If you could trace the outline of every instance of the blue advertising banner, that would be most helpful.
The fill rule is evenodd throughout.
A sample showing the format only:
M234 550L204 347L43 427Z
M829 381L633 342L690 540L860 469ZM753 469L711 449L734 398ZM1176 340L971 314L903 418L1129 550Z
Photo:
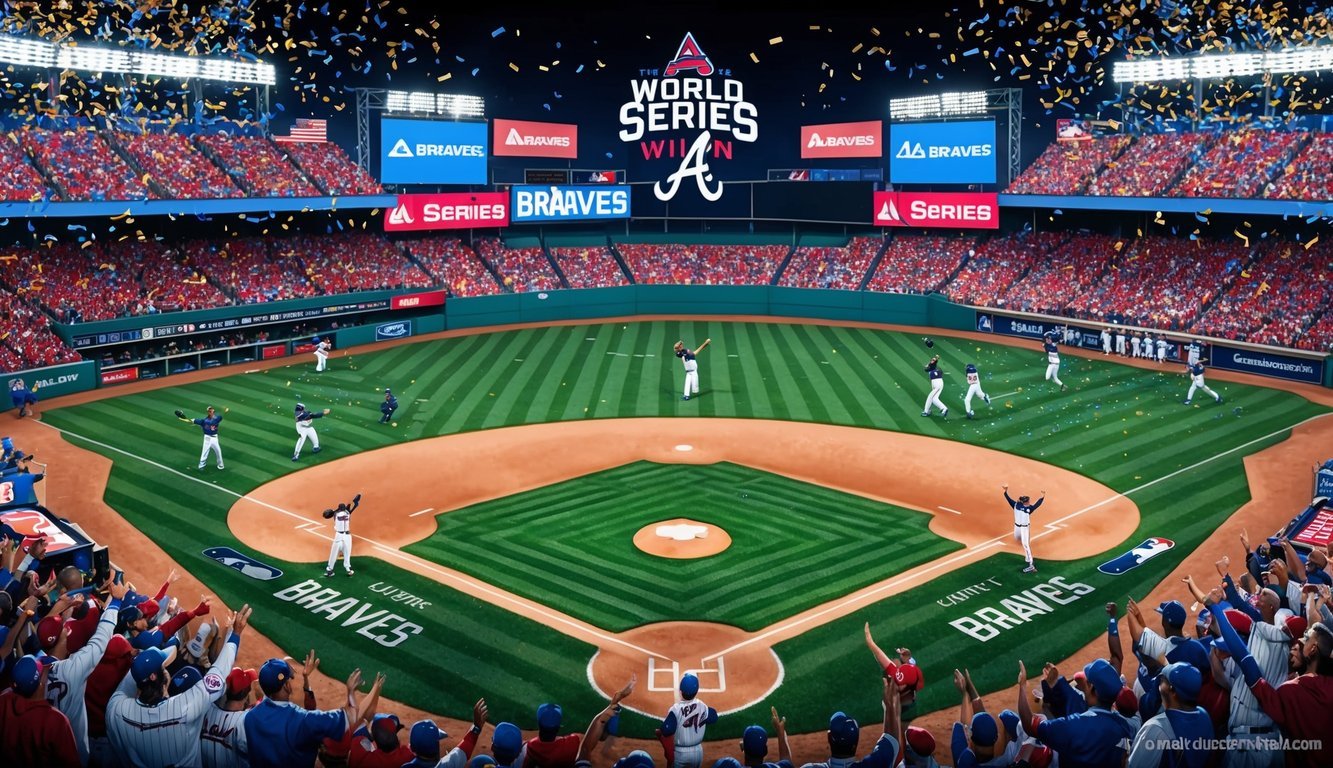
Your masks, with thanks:
M1236 349L1214 344L1212 350L1211 366L1218 369L1242 372L1290 380L1319 384L1323 381L1324 361L1285 355L1271 352L1264 352L1242 349Z
M381 123L380 146L380 182L390 184L487 184L488 126L483 122L460 122L382 118Z
M1062 322L1058 323L1038 318L1018 318L978 311L976 327L979 332L992 333L1036 339L1040 339L1049 331L1056 331L1060 344L1086 349L1101 349L1100 329L1078 326Z
M1316 486L1315 497L1333 497L1333 470L1321 469L1316 474Z
M608 187L580 186L530 186L522 185L512 187L510 223L607 219L626 219L630 217L630 189L624 186Z
M412 320L405 320L379 324L375 327L375 341L389 340L407 337L412 335Z
M910 183L984 184L995 183L997 163L996 126L993 120L890 124L890 155L889 170L890 182L895 184Z

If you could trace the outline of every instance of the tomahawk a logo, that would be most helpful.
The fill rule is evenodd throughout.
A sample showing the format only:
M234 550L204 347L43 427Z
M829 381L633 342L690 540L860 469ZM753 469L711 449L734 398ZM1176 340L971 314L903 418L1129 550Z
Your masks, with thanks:
M414 220L409 211L406 204L400 204L393 209L389 216L389 222L394 225L406 225L413 224Z
M710 59L701 49L691 32L687 32L684 37L675 56L668 64L663 75L667 77L672 77L683 71L693 71L702 76L710 76L716 71Z
M913 143L909 141L904 141L898 152L894 156L899 159L926 159L926 154L920 142Z
M891 198L884 202L876 216L876 223L886 226L907 226L907 224L902 218L898 211L895 200Z
M387 157L400 158L413 158L414 155L405 140L400 138L394 145L388 153Z

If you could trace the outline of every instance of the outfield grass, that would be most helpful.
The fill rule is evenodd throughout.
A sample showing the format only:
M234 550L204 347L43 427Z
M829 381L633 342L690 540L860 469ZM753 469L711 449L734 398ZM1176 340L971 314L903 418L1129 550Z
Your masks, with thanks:
M393 566L359 557L356 577L333 585L374 605L384 601L368 589L377 580L432 598L429 609L396 608L425 629L390 652L357 633L270 595L322 572L323 566L273 562L287 572L278 582L255 582L201 558L206 546L239 546L224 521L235 495L302 467L416 438L525 423L634 416L736 416L867 426L963 440L1076 470L1132 497L1143 519L1132 538L1103 557L1043 566L1039 582L1058 575L1090 586L1095 592L984 643L953 629L948 621L1000 600L989 596L945 609L934 599L993 576L1020 592L1017 556L998 555L778 646L788 677L774 698L798 732L822 729L831 710L844 707L866 721L879 718L874 670L859 641L860 623L871 619L884 641L916 648L929 682L921 709L953 703L947 678L958 664L970 664L983 691L1012 683L1011 660L1039 636L1045 652L1028 664L1065 657L1104 628L1100 607L1109 599L1140 597L1193 546L1248 499L1240 457L1281 439L1283 430L1326 410L1285 392L1214 381L1228 404L1184 407L1185 377L1068 356L1061 376L1072 388L1064 394L1042 383L1045 357L1038 349L997 346L936 336L950 409L961 416L962 367L975 361L995 407L977 406L978 421L922 419L925 353L917 336L866 329L685 320L535 328L421 343L333 360L329 372L315 375L312 362L50 410L43 420L104 445L83 444L114 459L107 501L232 604L255 603L257 627L295 656L317 636L326 671L339 677L357 666L390 672L390 696L465 719L479 691L492 702L492 717L531 726L535 702L558 699L577 720L594 711L584 667L592 650L553 631L489 607ZM221 430L227 470L196 472L200 433L170 416L176 407L198 415L207 403L230 408ZM1102 576L1095 567L1152 534L1174 538L1178 549L1123 577ZM317 423L325 451L292 464L292 405L298 400L334 413ZM695 344L709 336L714 342L700 359L702 398L680 401L681 366L669 353L677 337ZM402 403L396 428L377 424L382 387L392 386ZM763 707L710 729L710 736L737 736L750 716L763 723ZM648 736L652 725L642 718L626 718L627 733ZM160 467L117 453L107 445L158 463ZM540 657L541 673L527 665Z
M555 608L601 628L617 632L648 623L676 620L713 621L753 631L962 547L928 531L929 515L729 463L700 466L638 462L455 511L438 518L438 532L405 550ZM650 555L634 547L633 536L643 526L679 516L720 527L733 538L727 551L702 559L670 559Z

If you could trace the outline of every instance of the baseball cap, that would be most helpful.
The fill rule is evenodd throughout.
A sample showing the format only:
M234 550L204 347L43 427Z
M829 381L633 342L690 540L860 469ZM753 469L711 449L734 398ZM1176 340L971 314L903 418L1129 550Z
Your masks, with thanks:
M314 336L313 338L313 342L317 343L321 341L321 340L320 336Z
M650 754L642 750L635 750L618 760L613 764L613 768L653 768L654 764L653 759Z
M937 746L933 734L927 729L916 726L909 726L906 730L904 739L908 748L918 756L927 757L932 756Z
M439 742L447 737L447 733L438 727L434 721L429 719L424 719L417 722L412 726L409 737L409 745L411 750L418 755L429 757L437 757L439 753Z
M1202 685L1202 676L1197 668L1184 662L1175 662L1164 667L1158 677L1165 677L1168 683L1180 696L1189 701L1197 701Z
M370 729L371 736L377 748L383 752L392 752L399 747L398 733L403 727L397 716L390 714L376 714L371 722Z
M1016 741L1017 737L1019 722L1019 715L1011 709L1006 708L999 713L998 718L1005 731L1009 739Z
M509 762L518 755L522 748L523 741L520 729L514 724L507 722L502 722L497 725L493 734L493 751L498 762Z
M103 661L113 661L130 655L133 650L127 638L122 635L117 634L112 636L108 642L102 658Z
M164 638L163 633L159 630L153 629L140 632L131 639L132 647L142 650L150 648L160 648L164 643Z
M150 626L154 626L161 609L160 604L155 600L150 598L142 602L139 607L142 613L142 616L148 620Z
M1126 687L1121 689L1116 698L1115 705L1115 709L1122 715L1127 718L1135 716L1137 714L1139 706L1138 698L1134 693L1132 689Z
M177 672L169 685L169 695L176 695L187 690L202 679L203 675L201 671L196 667L192 665L187 665Z
M193 656L197 658L201 658L205 655L208 645L208 640L212 633L212 624L204 623L199 628L195 636L188 642L186 647L188 652Z
M387 730L395 732L402 730L404 726L401 723L397 715L391 714L375 714L371 723L371 728L372 732L379 730Z
M306 406L302 403L298 402L297 404L296 402L295 408L297 411L304 410Z
M263 664L258 673L258 680L266 696L271 696L283 687L285 683L293 677L293 672L291 667L285 659L271 658Z
M742 768L740 761L733 757L728 756L726 757L720 758L713 764L712 768Z
M1187 618L1187 614L1183 605L1179 601L1173 600L1161 602L1156 611L1162 615L1164 622L1177 627L1183 627Z
M768 734L762 726L756 725L750 725L743 732L742 747L745 754L763 757L768 753Z
M839 710L831 716L828 727L830 741L839 745L853 747L858 743L860 727L856 720L843 712Z
M53 662L50 656L43 656L25 655L16 662L13 669L12 677L13 685L17 693L23 696L30 696L37 690L43 677Z
M974 744L981 746L992 746L998 741L998 726L993 716L985 712L979 712L974 715L971 721L971 737Z
M1183 662L1192 665L1201 672L1211 669L1208 657L1208 650L1199 640L1191 639L1184 642L1178 643L1165 654L1167 663Z
M1290 616L1285 621L1285 627L1289 635L1294 639L1299 640L1305 633L1308 628L1308 621L1305 617L1295 616Z
M252 668L243 669L235 666L226 678L227 693L234 696L249 690L253 683L258 680L258 672Z
M159 648L154 647L141 651L131 664L131 673L136 683L142 684L149 681L156 674L160 674L167 659L167 654Z
M1252 619L1248 614L1236 609L1228 608L1225 612L1225 616L1227 620L1236 631L1241 634L1249 634L1252 628Z
M1196 618L1196 625L1205 627L1210 624L1211 617L1211 613L1209 609L1205 608L1200 610Z
M543 730L554 730L560 727L562 720L562 709L558 704L550 703L544 703L537 708L537 720L539 728Z
M692 699L697 695L699 687L699 681L696 675L692 673L687 673L681 677L679 685L680 693L687 699Z
M40 621L37 628L37 633L40 645L45 650L49 650L55 646L58 640L65 623L64 617L58 616L48 616Z
M473 757L467 763L468 768L485 768L488 766L495 766L497 764L494 758L488 755L481 754Z
M1114 699L1123 686L1119 675L1106 659L1098 659L1083 667L1088 681L1099 698L1108 699Z

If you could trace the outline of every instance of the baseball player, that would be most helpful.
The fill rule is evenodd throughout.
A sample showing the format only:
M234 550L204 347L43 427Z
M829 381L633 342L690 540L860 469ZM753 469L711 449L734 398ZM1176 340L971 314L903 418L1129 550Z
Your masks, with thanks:
M386 387L384 400L380 405L382 416L379 423L389 423L394 413L399 406L396 398L392 393L390 389Z
M1060 386L1062 392L1066 390L1066 385L1059 379L1058 375L1060 360L1056 333L1052 331L1046 334L1043 345L1047 358L1048 365L1045 374L1045 380L1052 381Z
M923 409L922 416L930 417L932 405L938 406L941 411L941 416L947 420L948 409L941 400L941 394L944 382L942 378L943 374L938 367L939 356L935 354L924 368L930 382L931 389Z
M361 494L357 493L350 505L346 503L340 503L336 509L326 509L323 513L324 519L334 519L335 533L332 543L325 573L325 577L331 577L334 572L334 564L341 550L343 558L343 564L348 576L355 575L350 562L351 552L350 519L352 514L359 506Z
M1126 338L1124 329L1118 326L1115 331L1115 351L1117 355L1124 356L1126 353Z
M224 691L225 681L215 671L205 675L200 683L175 696L168 696L169 675L165 670L174 657L177 646L168 646L167 650L152 648L140 652L131 665L131 669L111 698L106 709L106 729L114 752L125 763L138 766L200 765L201 729L205 714ZM229 670L234 664L242 633L248 622L251 608L247 605L237 612L227 640L215 666Z
M74 653L66 655L65 649L74 624L62 619L56 623L66 642L57 642L53 650L57 659L48 665L47 686L47 700L69 719L81 761L86 764L89 756L88 721L84 695L89 677L100 661L114 632L122 601L128 591L127 585L113 583L109 585L110 599L98 620L96 630L86 644Z
M1112 335L1109 328L1102 328L1101 337L1102 347L1105 355L1110 355L1112 350Z
M1044 501L1045 492L1041 490L1039 499L1034 503L1030 503L1030 497L1026 495L1020 496L1018 500L1011 498L1007 492L1008 484L1003 485L1005 501L1011 506L1014 516L1014 540L1022 544L1027 565L1021 572L1026 573L1035 573L1036 569L1034 564L1030 546L1030 517Z
M314 419L321 418L330 414L330 409L326 408L321 412L308 411L303 403L298 402L295 407L295 427L298 438L291 461L298 461L300 453L307 439L311 441L313 448L312 452L317 453L321 450L317 433L312 423Z
M667 761L672 768L700 768L703 757L702 743L707 725L715 723L718 718L717 711L696 698L700 682L695 674L687 673L680 678L679 689L682 699L672 705L657 732L667 756Z
M1156 356L1157 362L1162 363L1166 362L1169 343L1165 334L1159 333L1156 342Z
M257 670L236 667L231 670L227 677L224 697L214 706L208 708L203 720L201 736L201 757L203 768L243 768L248 765L248 755L243 720L253 701L252 688L258 677Z
M1184 402L1185 405L1190 405L1196 389L1201 389L1207 394L1212 396L1217 404L1222 404L1223 400L1221 396L1206 385L1204 378L1204 374L1205 368L1202 362L1197 362L1187 365L1187 371L1191 378L1191 384Z
M975 364L968 363L965 370L967 383L969 387L965 397L965 410L968 419L974 418L974 413L971 407L971 402L974 396L980 396L987 405L991 405L991 400L987 394L983 391L979 382L979 375Z
M1131 356L1136 359L1141 357L1143 350L1142 350L1144 338L1141 332L1135 332L1131 339Z
M181 411L176 411L177 418L184 422L191 423L200 427L203 433L203 443L198 468L204 470L210 450L216 454L216 465L219 470L225 469L218 438L219 426L222 419L222 415L217 414L214 405L207 406L206 416L202 418L190 419Z
M711 339L706 339L697 349L691 350L683 344L683 341L677 341L674 346L674 352L677 357L682 359L685 372L685 380L682 400L689 401L691 394L698 395L699 391L698 377L696 356L700 353L711 343Z
M320 336L316 336L312 338L315 346L313 353L317 360L316 372L321 372L325 371L328 354L331 349L331 342L326 339L322 340Z
M1195 338L1186 346L1187 360L1187 364L1192 365L1199 362L1202 358L1203 344L1202 340Z
M16 378L9 381L10 387L11 401L13 406L16 411L16 417L21 418L29 414L28 405L36 402L36 397L27 387L23 378Z

